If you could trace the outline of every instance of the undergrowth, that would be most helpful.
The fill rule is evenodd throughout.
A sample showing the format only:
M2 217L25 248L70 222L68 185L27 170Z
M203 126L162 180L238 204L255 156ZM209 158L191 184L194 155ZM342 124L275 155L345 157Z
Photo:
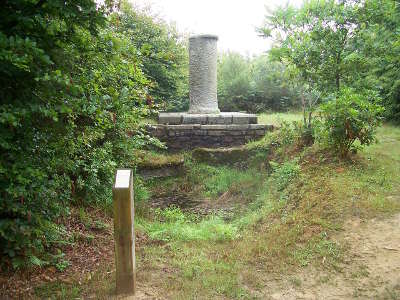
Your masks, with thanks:
M378 129L382 142L347 160L340 160L316 146L306 147L296 144L301 139L294 128L286 125L283 131L272 134L260 141L246 145L259 160L257 165L251 165L246 169L223 165L215 166L193 161L188 153L185 158L186 174L175 178L147 180L137 180L135 185L136 201L136 228L139 233L146 236L152 242L143 246L138 253L138 274L142 274L148 283L156 289L165 291L166 297L184 299L196 298L200 294L206 298L253 298L251 290L259 289L260 274L285 274L289 271L310 265L340 272L346 246L336 243L332 237L343 228L343 221L352 216L367 218L383 214L390 214L400 210L399 202L396 197L400 185L398 151L400 140L400 129L391 127ZM148 209L148 202L154 196L179 194L179 192L196 201L214 204L225 202L236 207L234 216L228 219L217 213L201 216L177 207L162 209ZM163 270L160 278L152 276L154 272L158 273ZM393 143L392 147L385 147L389 143Z

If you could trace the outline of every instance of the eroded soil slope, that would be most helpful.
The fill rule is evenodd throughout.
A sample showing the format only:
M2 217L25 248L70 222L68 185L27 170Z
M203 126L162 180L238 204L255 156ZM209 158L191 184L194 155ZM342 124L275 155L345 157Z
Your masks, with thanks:
M353 299L357 298L364 299L400 299L400 214L386 219L372 219L364 222L359 219L352 219L346 222L343 233L336 237L336 241L349 247L344 264L336 271L317 270L311 267L303 270L295 275L270 282L259 296L272 299Z

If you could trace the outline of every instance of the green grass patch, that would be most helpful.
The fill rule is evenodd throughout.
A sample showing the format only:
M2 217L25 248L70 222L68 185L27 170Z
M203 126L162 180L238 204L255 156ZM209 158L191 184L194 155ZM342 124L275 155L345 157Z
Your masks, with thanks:
M221 167L219 168L213 168L209 170L211 176L206 176L204 183L204 189L207 196L214 197L220 195L229 190L235 192L240 192L249 187L255 182L260 182L264 174L256 173L252 170L245 170L243 171L231 168L225 167Z
M136 163L139 168L148 169L155 169L170 166L178 166L183 164L184 158L183 154L169 154L161 153L153 151L137 150L134 155Z
M238 233L237 227L224 221L220 216L212 216L196 221L196 217L183 213L179 208L173 207L161 210L157 208L153 220L138 219L137 224L138 229L147 233L149 237L155 240L170 242L195 241L215 241L219 242L234 239Z
M258 123L263 124L269 124L273 125L277 127L280 127L283 122L288 122L290 123L294 121L301 121L303 118L302 112L278 112L274 113L262 113L258 115Z
M55 282L51 283L47 283L39 286L35 288L35 294L38 298L42 299L46 298L47 299L73 299L80 298L82 288L79 286L71 286L71 285L59 282Z

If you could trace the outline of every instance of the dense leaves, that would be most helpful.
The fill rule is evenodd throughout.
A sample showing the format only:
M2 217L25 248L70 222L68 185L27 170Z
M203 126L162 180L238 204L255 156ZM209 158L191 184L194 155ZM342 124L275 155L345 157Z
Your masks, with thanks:
M375 141L376 129L381 124L383 112L383 107L376 103L378 97L369 95L364 95L358 94L349 89L344 89L339 94L337 98L330 101L321 106L322 119L316 129L321 131L317 136L339 153L343 157L347 156L351 150L354 152L363 146L369 145Z
M111 202L110 187L115 168L132 166L132 150L160 143L145 134L141 126L141 119L148 117L155 108L170 110L186 110L188 106L188 62L186 42L176 29L155 17L133 8L126 1L64 0L3 0L0 10L0 236L1 259L18 267L28 262L34 265L44 265L60 257L55 248L66 240L61 223L71 204L106 206ZM270 15L261 31L265 36L275 36L275 45L268 56L249 58L233 53L221 54L218 64L218 95L221 110L258 112L268 110L286 110L301 104L304 111L304 130L311 134L312 114L320 103L323 117L318 138L324 139L343 155L361 145L367 145L374 141L375 128L379 124L383 110L377 100L382 98L386 116L394 120L400 120L400 9L397 1L309 0L298 8L287 6L278 9Z
M270 53L272 57L284 63L290 72L292 80L302 82L300 89L303 100L303 108L309 112L313 111L316 105L339 93L343 87L350 87L364 94L374 91L378 92L385 102L387 117L398 120L399 106L398 80L399 68L398 60L399 56L398 38L399 34L399 6L397 2L392 0L385 1L371 0L364 1L346 0L342 1L330 0L308 0L299 8L291 6L280 7L267 17L265 25L260 30L265 36L273 37L276 43Z
M60 219L67 213L72 200L83 204L94 203L104 206L111 201L110 190L113 173L116 167L127 167L130 162L132 150L156 142L140 129L139 121L149 113L148 104L149 91L162 76L152 76L152 70L144 69L144 59L138 44L133 42L134 36L121 31L121 19L127 18L123 12L111 13L117 4L107 0L103 6L91 0L50 1L40 0L22 0L18 1L4 1L0 10L0 157L0 245L3 258L11 257L15 268L24 263L28 257L30 264L41 265L53 257L42 255L64 240ZM167 63L170 50L162 47L178 47L174 38L168 45L160 44L157 53ZM132 19L130 25L161 27L150 20Z
M230 52L220 55L218 62L218 93L219 107L224 111L237 111L260 112L268 110L283 111L287 110L291 108L298 107L299 103L298 93L294 90L293 86L288 83L285 66L278 62L271 61L268 56L262 55L251 59L234 52Z
M128 3L123 3L122 8L122 13L119 18L117 31L127 37L137 49L142 65L142 69L147 78L151 79L152 83L148 88L149 92L148 102L158 104L163 110L187 110L188 106L188 53L186 47L186 42L173 26L168 24L154 16L149 15L142 11L134 10Z

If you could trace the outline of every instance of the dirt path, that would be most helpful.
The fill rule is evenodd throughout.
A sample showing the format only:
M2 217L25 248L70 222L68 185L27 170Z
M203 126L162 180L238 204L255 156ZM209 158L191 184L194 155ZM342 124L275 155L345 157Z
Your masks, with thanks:
M365 222L356 219L346 222L343 233L336 237L336 241L349 247L345 260L340 271L336 272L318 271L312 268L307 268L295 276L271 283L268 290L263 293L260 298L275 299L372 299L400 299L400 213L388 219L372 219Z

